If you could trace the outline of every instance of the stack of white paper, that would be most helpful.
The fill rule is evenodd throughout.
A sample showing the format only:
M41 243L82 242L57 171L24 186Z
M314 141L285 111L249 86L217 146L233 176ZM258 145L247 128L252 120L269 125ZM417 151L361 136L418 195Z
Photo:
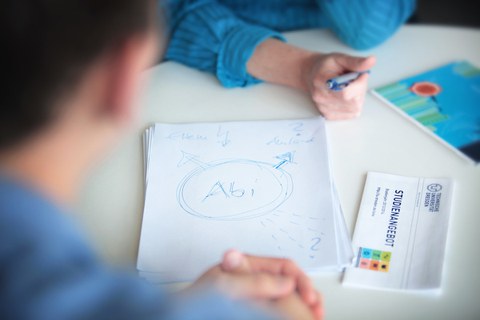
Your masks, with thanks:
M146 130L144 137L145 169L145 203L137 267L142 274L167 282L192 280L207 268L218 262L225 249L234 248L251 254L291 258L308 271L339 270L351 263L353 252L340 204L331 174L324 120L319 118L296 120L183 124L156 124Z

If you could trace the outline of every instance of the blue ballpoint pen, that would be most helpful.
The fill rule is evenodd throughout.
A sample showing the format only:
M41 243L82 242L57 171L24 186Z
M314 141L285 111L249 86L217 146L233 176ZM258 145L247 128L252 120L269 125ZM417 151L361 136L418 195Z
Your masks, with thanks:
M365 73L370 73L369 69L368 71L357 72L353 72L349 73L330 79L326 82L328 88L332 90L333 91L339 91L348 86L351 82L355 80L361 75Z

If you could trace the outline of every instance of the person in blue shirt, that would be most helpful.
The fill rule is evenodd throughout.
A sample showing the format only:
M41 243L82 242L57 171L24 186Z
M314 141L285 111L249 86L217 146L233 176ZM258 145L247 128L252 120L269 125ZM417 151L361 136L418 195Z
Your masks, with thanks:
M0 6L0 30L3 42L1 65L3 83L0 128L0 320L118 319L271 319L281 317L296 319L320 319L322 315L321 301L307 276L290 260L250 256L234 250L226 252L220 263L208 270L186 291L176 296L158 291L134 276L107 267L91 249L68 215L82 181L96 162L130 125L138 111L133 103L143 70L157 58L159 33L156 0L3 0Z
M326 79L351 71L363 71L372 68L375 63L375 57L360 58L338 53L322 53L309 51L288 44L280 32L308 28L328 28L344 43L357 50L370 49L379 45L391 36L412 14L415 8L415 0L234 0L169 0L166 4L169 10L171 39L166 54L166 59L179 62L194 68L213 73L224 87L242 87L265 81L295 88L307 93L325 118L333 120L354 118L360 115L367 86L368 77L366 73L342 92L332 92L326 89Z

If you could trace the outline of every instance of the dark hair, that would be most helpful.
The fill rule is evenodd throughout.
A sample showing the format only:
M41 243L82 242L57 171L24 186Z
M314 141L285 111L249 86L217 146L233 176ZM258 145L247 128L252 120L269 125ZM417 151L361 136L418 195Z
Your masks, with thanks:
M89 66L103 52L113 47L133 34L146 31L153 20L152 10L156 10L153 0L1 0L0 26L2 43L2 53L0 74L3 79L2 84L0 124L0 150L15 145L47 125L57 112L55 108L56 102L71 91Z

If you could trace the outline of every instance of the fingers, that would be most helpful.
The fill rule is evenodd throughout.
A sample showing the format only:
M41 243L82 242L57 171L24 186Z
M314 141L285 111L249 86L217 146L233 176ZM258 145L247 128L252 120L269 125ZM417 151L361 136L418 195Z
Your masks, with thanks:
M321 320L316 317L312 310L307 306L297 294L293 294L286 297L277 300L271 303L273 310L277 312L283 318L294 320L313 320L311 319Z
M223 273L216 281L216 285L218 289L234 298L263 299L276 299L287 296L293 293L295 289L295 283L293 279L289 277L284 277L266 273L240 274Z
M337 54L335 57L336 62L347 71L354 71L359 72L368 70L374 66L376 62L375 56L363 57L357 57L341 54Z
M324 87L314 87L312 94L312 98L317 108L324 117L329 120L342 120L355 118L360 115L363 105L367 88L369 74L362 74L359 78L355 80L347 87L341 91L332 91Z
M282 275L279 273L275 274L267 272L241 272L247 271L248 265L247 257L241 253L235 250L229 250L225 255L222 263L211 268L206 272L191 286L191 291L206 286L212 286L221 292L235 299L266 300L274 300L295 293L296 287L295 279L291 277Z
M301 297L308 305L314 305L317 301L317 294L313 285L310 279L295 263L290 260L285 260L282 267L281 274L293 277L296 281L297 286L297 290Z
M302 298L308 305L312 305L316 303L317 294L309 277L291 260L279 258L269 258L246 255L234 250L230 250L225 253L221 266L224 271L239 272L266 272L275 275L281 275L290 277L295 281L296 289Z
M274 274L280 275L282 270L282 266L285 260L280 258L262 257L245 254L242 254L243 258L248 262L243 265L248 264L248 272L268 272Z
M315 289L309 277L291 260L279 258L269 258L247 255L232 249L226 252L219 267L223 271L221 278L216 281L216 287L236 298L247 298L252 300L269 301L293 301L288 297L297 296L308 309L300 318L296 315L294 319L310 319L323 320L323 306L321 298L319 294Z
M329 120L339 120L356 118L360 115L365 97L369 74L363 74L341 91L333 91L327 88L326 81L330 78L354 71L358 72L368 70L372 68L376 62L375 56L363 57L356 57L338 53L317 56L314 66L308 75L307 81L311 96L317 108L324 117Z
M362 96L364 95L367 89L369 75L367 74L362 74L355 80L342 90L340 91L333 91L332 94L338 98L347 101L354 99L355 97Z
M224 255L223 259L220 265L223 271L230 272L246 273L253 272L248 259L240 251L233 249L229 249L231 250L226 251Z
M324 311L323 300L322 296L318 293L317 294L317 303L313 306L311 306L311 309L315 319L318 320L322 320L324 317Z
M306 303L310 304L314 304L316 301L317 294L309 278L295 263L290 260L278 258L269 258L247 255L243 254L236 250L230 250L225 253L224 258L221 264L222 270L229 272L244 273L266 272L275 275L281 275L290 277L295 281L297 290Z

